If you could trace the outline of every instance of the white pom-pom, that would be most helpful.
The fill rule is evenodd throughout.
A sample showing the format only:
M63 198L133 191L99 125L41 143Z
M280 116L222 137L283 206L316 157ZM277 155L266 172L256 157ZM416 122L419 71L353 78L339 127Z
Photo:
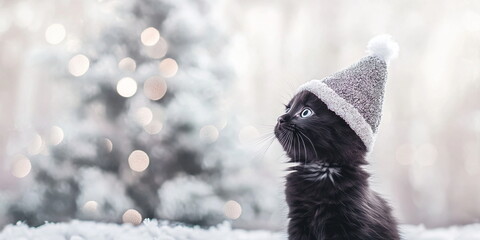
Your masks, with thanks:
M367 54L375 56L383 60L388 63L390 60L398 56L399 47L398 43L394 41L390 35L386 34L382 34L374 37L368 43L367 50Z

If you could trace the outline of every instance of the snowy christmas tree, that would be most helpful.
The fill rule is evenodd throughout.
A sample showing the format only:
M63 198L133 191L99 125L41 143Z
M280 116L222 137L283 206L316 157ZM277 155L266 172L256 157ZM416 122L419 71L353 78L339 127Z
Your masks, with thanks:
M37 136L42 147L24 153L31 163L30 181L22 194L11 202L8 211L12 221L23 220L32 225L42 224L46 221L66 221L73 219L139 223L145 218L156 218L198 225L213 225L228 219L238 219L234 224L260 227L278 213L278 190L261 186L263 165L240 147L238 136L241 127L228 99L228 88L233 75L223 54L228 40L219 28L212 10L214 2L203 0L130 0L106 2L88 1L84 7L94 10L96 25L88 29L87 33L75 39L75 33L67 34L71 41L64 42L66 28L60 24L50 25L46 30L46 39L52 46L40 50L32 56L33 61L49 71L43 78L55 78L62 91L69 89L68 98L56 99L68 106L68 110L46 134Z

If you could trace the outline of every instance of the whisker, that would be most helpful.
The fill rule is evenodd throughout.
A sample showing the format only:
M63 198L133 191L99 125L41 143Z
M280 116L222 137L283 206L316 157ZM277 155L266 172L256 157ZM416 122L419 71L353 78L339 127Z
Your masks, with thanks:
M294 146L292 146L293 140L293 134L289 134L288 137L289 135L288 147L289 147L287 152L291 152L291 151ZM289 132L287 133L292 133L290 132Z
M300 133L304 136L305 136L312 146L312 148L314 151L316 157L318 160L318 155L316 151L315 146L309 137L299 129L299 133Z
M263 142L267 140L267 141L271 139L269 138L274 138L275 136L273 132L269 133L266 133L258 137L256 137L252 143L254 145L261 144Z
M300 156L301 151L300 146L301 148L300 143L300 141L297 133L295 132L296 139L298 143L298 147L297 152L298 152L297 157L297 161L300 160L301 160L301 154Z
M308 154L307 156L307 151L305 143L303 139L302 135L299 135L304 147L305 155L305 164L306 164L308 159L307 158Z
M286 152L288 153L291 152L292 147L291 142L292 138L290 134L286 135L288 136L288 141L286 146L287 146ZM289 131L288 133L290 133Z
M258 128L267 128L268 126L269 129L275 127L275 124L256 124Z
M286 146L287 140L287 136L285 135L288 135L284 132L281 132L279 142L280 140L280 142L283 148L283 146Z
M292 142L291 142L293 150L293 158L295 161L296 157L296 153L295 142L295 137L293 132L291 133L292 137Z
M270 141L266 144L263 145L265 146L257 150L256 154L255 152L256 158L255 156L254 160L258 160L264 157L266 153L272 144L275 139L276 138L272 137L267 140L264 141Z
M272 131L271 133L267 133L260 137L253 143L254 144L250 143L247 145L254 146L259 146L260 144L260 147L254 147L253 150L253 156L252 160L256 161L262 159L271 146L273 142L274 142L276 138L275 134ZM285 135L287 135L283 132L281 132L278 139L280 143L285 142Z

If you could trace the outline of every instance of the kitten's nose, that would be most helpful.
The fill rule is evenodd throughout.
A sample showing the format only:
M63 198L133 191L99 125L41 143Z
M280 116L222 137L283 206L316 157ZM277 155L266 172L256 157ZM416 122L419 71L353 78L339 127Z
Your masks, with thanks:
M286 122L286 115L283 115L279 117L278 118L277 120L279 124L281 124L285 122Z

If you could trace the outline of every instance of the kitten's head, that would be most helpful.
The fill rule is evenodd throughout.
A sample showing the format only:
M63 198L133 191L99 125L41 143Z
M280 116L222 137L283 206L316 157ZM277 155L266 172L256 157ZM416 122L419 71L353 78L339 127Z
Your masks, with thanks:
M295 95L286 106L286 112L278 118L277 124L275 127L275 135L290 158L292 162L307 163L317 162L318 163L324 162L340 164L364 164L363 157L367 151L366 147L362 141L343 119L327 108L326 104L321 101L317 96L308 91L302 91Z

